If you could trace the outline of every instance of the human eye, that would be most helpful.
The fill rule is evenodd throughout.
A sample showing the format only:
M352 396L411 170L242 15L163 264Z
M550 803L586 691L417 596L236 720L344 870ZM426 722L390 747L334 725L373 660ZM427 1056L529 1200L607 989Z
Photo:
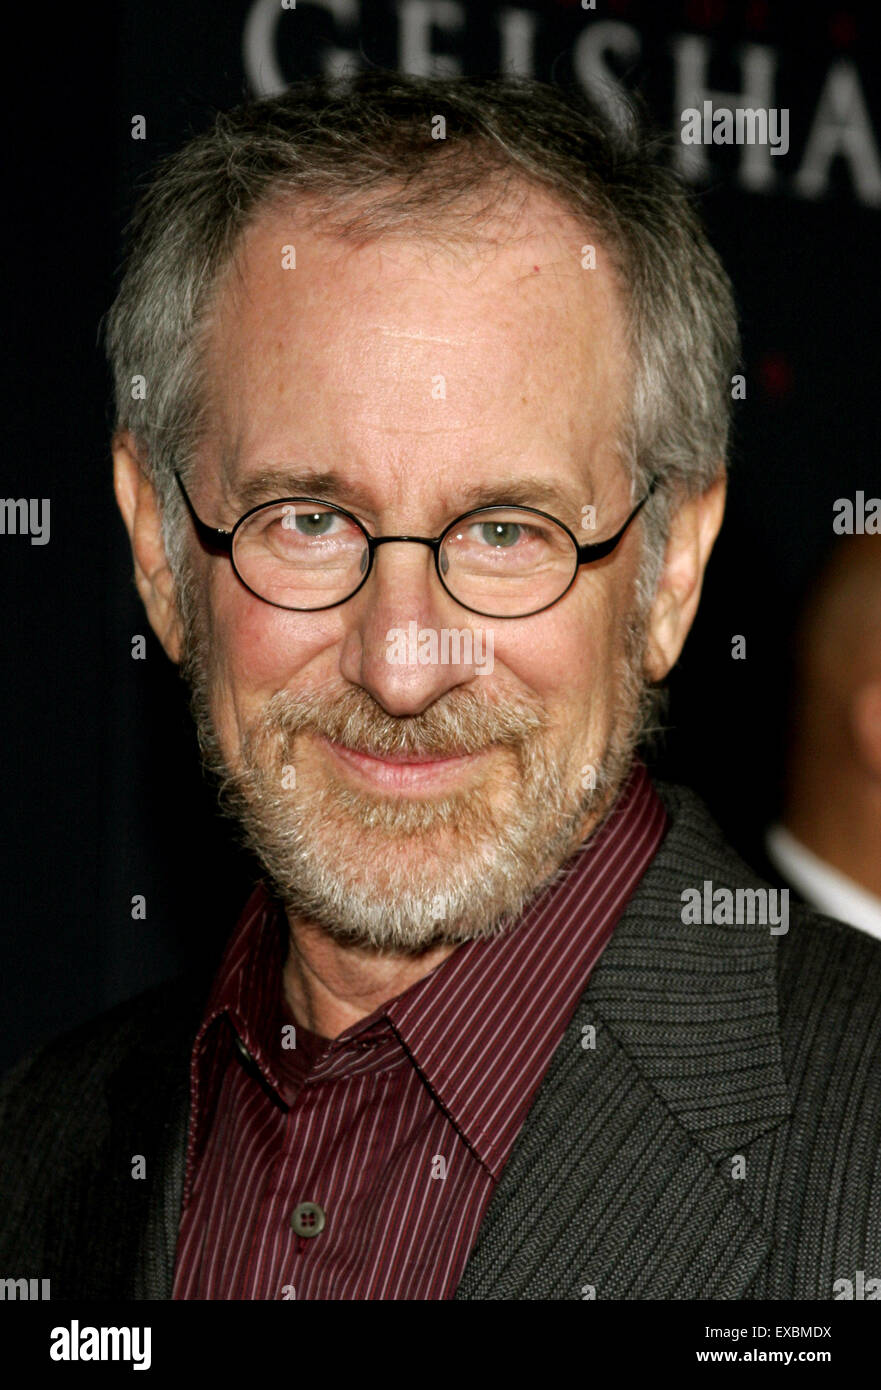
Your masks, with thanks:
M472 522L468 528L470 540L475 544L496 546L508 549L529 538L531 530L522 521L495 519Z
M537 514L513 509L499 508L469 515L462 519L447 536L444 547L445 561L457 566L464 572L505 575L534 573L550 564L568 562L571 543L565 533L552 521Z
M334 510L310 504L284 504L281 509L281 514L278 524L283 532L293 533L308 540L337 536L356 530L350 521Z
M484 514L478 514L466 519L461 527L457 528L455 538L463 548L481 551L512 552L522 556L526 554L538 555L552 543L556 536L557 528L532 514L513 511L501 511Z
M246 534L239 542L286 561L332 562L338 558L363 549L364 536L355 522L329 505L311 502L278 503L257 512L250 520Z

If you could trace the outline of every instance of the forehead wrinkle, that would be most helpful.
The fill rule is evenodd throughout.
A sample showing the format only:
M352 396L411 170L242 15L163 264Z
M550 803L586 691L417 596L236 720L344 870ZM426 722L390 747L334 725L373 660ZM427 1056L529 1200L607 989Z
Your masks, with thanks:
M395 338L403 338L411 340L438 343L459 346L465 341L462 337L451 337L428 334L418 330L412 331L389 328L379 325L379 332L384 336Z

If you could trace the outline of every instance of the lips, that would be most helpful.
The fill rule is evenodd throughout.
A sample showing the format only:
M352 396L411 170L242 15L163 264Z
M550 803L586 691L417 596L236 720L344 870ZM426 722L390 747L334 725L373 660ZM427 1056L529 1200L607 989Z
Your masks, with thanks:
M483 758L485 750L479 753L457 753L447 754L406 752L387 755L368 753L343 745L319 735L319 739L334 758L357 777L365 779L370 785L401 794L438 789L444 786L458 786L464 771Z
M383 763L406 766L451 761L472 755L462 750L439 754L435 752L422 754L409 752L405 753L380 754L364 749L353 748L342 744L334 743L334 747L344 752L348 752Z

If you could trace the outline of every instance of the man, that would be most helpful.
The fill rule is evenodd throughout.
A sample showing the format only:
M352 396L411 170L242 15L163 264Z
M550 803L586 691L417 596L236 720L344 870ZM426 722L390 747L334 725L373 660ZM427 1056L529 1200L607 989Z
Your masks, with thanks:
M765 849L773 870L813 907L881 939L881 537L871 534L854 534L839 542L816 579L800 622L796 641L795 684L782 820L768 829Z
M729 284L685 196L635 118L616 121L535 83L411 80L378 74L343 88L309 85L229 114L160 168L142 203L107 337L116 380L115 485L150 623L189 682L204 754L264 871L213 980L155 990L21 1064L6 1085L3 1264L52 1277L53 1296L210 1299L832 1298L834 1280L881 1266L874 1159L881 1123L881 954L846 927L786 910L730 851L700 802L683 788L654 788L635 752L690 627L723 511L730 383L739 345Z

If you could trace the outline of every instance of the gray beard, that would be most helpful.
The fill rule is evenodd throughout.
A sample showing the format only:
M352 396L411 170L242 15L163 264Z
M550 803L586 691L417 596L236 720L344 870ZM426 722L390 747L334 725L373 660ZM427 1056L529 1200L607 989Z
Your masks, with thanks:
M433 946L490 938L510 928L539 889L554 878L583 840L585 819L595 818L594 834L628 775L634 752L654 706L643 676L644 624L629 624L614 729L601 758L594 758L595 787L582 786L582 758L555 757L547 747L547 717L541 702L516 699L491 700L471 687L450 692L416 717L391 717L364 689L349 685L337 691L276 692L244 734L235 764L222 753L212 713L209 647L194 603L181 604L185 635L182 673L190 688L192 708L205 767L218 781L221 807L239 826L244 843L260 861L269 884L289 914L318 924L337 942L383 951L418 954ZM330 774L316 782L314 753L308 776L298 764L297 748L311 732L371 754L476 752L497 745L487 777L463 792L416 800L359 791Z

